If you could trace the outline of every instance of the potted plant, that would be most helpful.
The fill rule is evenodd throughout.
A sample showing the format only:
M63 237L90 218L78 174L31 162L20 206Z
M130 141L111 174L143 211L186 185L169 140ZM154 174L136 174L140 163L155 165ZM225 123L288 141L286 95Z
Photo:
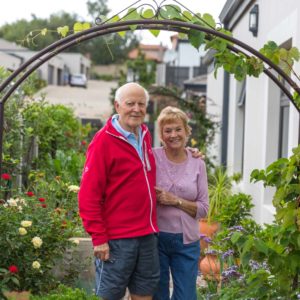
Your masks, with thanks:
M232 185L231 182L231 178L227 176L227 175L223 168L216 168L215 174L211 176L211 181L209 185L209 208L206 220L202 218L199 222L199 226L200 234L208 237L212 238L214 234L215 234L219 227L218 219L220 215L223 206L226 202L226 198L228 198L231 193L231 189ZM205 246L205 244L202 245Z

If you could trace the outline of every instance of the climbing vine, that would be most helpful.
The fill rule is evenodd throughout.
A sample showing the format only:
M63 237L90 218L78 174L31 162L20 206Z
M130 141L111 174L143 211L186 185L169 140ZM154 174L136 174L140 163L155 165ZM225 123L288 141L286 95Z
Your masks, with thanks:
M215 76L218 70L221 66L228 72L232 74L239 81L244 80L247 75L257 77L264 71L264 64L262 60L254 56L249 56L241 51L235 53L230 50L232 43L222 38L211 35L195 29L188 29L183 26L179 34L181 38L188 39L192 46L198 49L201 45L205 44L206 50L212 49L216 52L214 53L215 61ZM97 27L105 24L126 21L151 19L156 20L171 20L194 24L217 31L226 35L232 36L231 32L225 29L219 24L214 19L211 15L206 13L202 14L193 12L183 6L183 10L179 5L171 4L163 5L163 0L161 5L156 8L149 5L142 5L138 7L131 7L122 15L117 14L108 19L106 16L100 16L95 21ZM258 51L263 55L280 68L289 76L293 75L300 82L300 78L293 69L295 62L299 61L300 57L300 52L295 46L288 49L282 48L272 41L269 41ZM36 38L55 32L61 39L71 34L86 30L92 27L93 24L76 22L72 29L67 26L60 26L55 30L51 30L44 28L30 32L23 40L28 43L33 42ZM296 105L300 108L300 96L296 91L293 96ZM160 34L160 30L155 29L148 30L156 37ZM130 29L133 31L137 29L138 25L129 25ZM125 31L117 32L121 37L125 37Z

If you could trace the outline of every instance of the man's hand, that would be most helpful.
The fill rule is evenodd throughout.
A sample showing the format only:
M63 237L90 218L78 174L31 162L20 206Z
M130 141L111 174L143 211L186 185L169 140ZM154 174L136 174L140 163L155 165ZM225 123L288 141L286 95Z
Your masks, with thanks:
M198 150L200 149L196 148L187 147L186 149L192 153L192 157L195 158L199 158L203 160L205 159L205 155L200 151Z
M94 246L94 256L98 258L103 261L104 261L108 260L110 256L109 255L109 247L108 243L106 243L96 246Z

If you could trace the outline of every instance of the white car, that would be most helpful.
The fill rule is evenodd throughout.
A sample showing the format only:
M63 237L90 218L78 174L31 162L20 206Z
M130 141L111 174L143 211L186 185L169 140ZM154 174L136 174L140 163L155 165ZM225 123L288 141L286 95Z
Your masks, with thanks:
M71 75L70 81L69 85L73 87L74 86L82 87L87 88L87 78L85 74L73 74L75 75Z

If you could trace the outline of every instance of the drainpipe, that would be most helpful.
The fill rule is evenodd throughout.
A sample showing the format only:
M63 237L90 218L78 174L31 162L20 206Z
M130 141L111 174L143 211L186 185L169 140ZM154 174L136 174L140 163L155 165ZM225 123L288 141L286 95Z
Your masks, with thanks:
M228 139L228 127L229 107L229 92L230 80L230 76L228 72L224 71L223 93L223 98L222 115L221 136L221 165L225 167L227 167L227 159Z

